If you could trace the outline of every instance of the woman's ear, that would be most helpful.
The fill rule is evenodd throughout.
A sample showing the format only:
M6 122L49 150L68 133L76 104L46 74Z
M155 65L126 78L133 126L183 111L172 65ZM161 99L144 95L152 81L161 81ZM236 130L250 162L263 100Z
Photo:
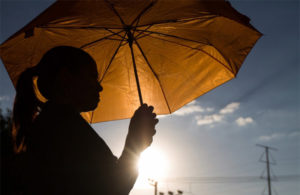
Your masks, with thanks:
M74 80L74 76L72 74L66 67L62 67L56 75L55 82L57 82L57 84L65 87L71 84L72 84L73 80Z

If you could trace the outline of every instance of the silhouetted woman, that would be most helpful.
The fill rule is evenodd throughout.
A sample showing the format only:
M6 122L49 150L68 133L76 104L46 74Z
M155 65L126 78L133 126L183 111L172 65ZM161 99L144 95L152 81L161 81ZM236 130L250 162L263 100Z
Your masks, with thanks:
M18 177L17 186L21 188L24 194L37 195L124 195L129 193L137 179L137 160L141 152L152 143L152 137L155 133L155 126L158 121L152 107L145 104L139 108L131 119L124 149L120 158L116 158L103 140L99 137L88 123L81 117L80 112L90 111L96 108L100 100L99 93L103 90L98 81L98 76L96 64L92 57L81 49L65 46L59 46L48 51L37 65L24 71L20 76L16 88L16 95L13 113L14 127L13 134L16 152L21 154L16 167L21 170L16 173ZM46 103L41 102L37 97L35 87L37 86L39 92L47 99ZM36 79L37 85L33 85Z

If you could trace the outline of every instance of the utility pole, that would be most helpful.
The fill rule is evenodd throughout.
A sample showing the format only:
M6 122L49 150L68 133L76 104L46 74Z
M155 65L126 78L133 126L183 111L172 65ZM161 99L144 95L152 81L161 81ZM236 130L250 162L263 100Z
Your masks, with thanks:
M272 150L277 151L277 149L272 147L267 146L259 144L256 144L256 146L261 147L265 149L266 161L264 161L261 159L263 155L261 156L260 161L261 162L266 163L267 176L268 188L268 195L272 195L271 182L270 164L276 164L272 162L270 162L269 157L269 150Z
M158 184L158 182L152 179L148 179L150 185L154 186L154 195L157 195L157 192L158 188L157 190Z

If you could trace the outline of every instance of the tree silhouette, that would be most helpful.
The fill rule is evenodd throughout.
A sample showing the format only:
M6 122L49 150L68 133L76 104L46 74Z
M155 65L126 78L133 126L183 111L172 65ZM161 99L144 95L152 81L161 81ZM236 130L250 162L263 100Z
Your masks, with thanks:
M11 138L12 122L12 113L8 108L6 113L5 115L0 107L0 120L1 146L1 158L3 154L4 155L11 155L13 151Z
M12 113L8 108L6 113L4 114L1 108L0 109L0 123L1 143L0 141L1 147L1 194L5 195L8 194L12 194L11 188L12 182L11 184L10 173L10 169L11 163L10 163L14 156L12 140L12 133L11 135L12 129Z

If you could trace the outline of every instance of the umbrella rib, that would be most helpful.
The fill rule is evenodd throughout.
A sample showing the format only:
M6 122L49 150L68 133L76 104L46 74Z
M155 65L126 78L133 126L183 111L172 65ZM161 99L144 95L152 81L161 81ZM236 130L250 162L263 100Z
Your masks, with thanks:
M171 110L168 102L164 91L162 87L162 85L158 76L154 71L147 58L141 47L135 38L134 41L138 47L146 62L153 74L157 80L159 84L165 100L170 114L171 114Z
M138 25L142 15L148 11L152 6L153 8L153 6L156 1L154 2L152 1L149 5L142 10L139 14L133 21L130 26L134 26L133 25L136 21L136 24L133 31L132 35L134 36L135 32L136 32L136 28ZM148 26L147 29L149 29ZM150 27L152 26L151 24Z
M119 34L120 32L117 33L112 31L113 30L107 29L105 27L105 31L106 30L117 36L119 36L123 41L123 37ZM120 41L121 41L121 40L120 39Z
M152 34L153 33L147 33L149 34L144 34L136 38L137 40L140 39L141 39L148 36Z
M137 39L141 38L139 36L143 37L141 35L145 32L140 32L134 37ZM152 26L153 25L149 25L145 30L147 30L151 28ZM151 34L152 34L152 33L151 32Z
M189 18L185 19L175 19L165 20L160 22L156 22L148 24L141 25L139 26L135 26L138 27L144 27L150 25L156 25L170 23L185 22L194 21L192 20L202 19L201 15L200 17ZM209 19L215 18L216 17L220 17L217 15L211 15ZM208 12L207 14L209 14Z
M188 46L189 45L186 45L172 41L156 37L154 37L150 35L149 36L155 39L157 39L168 42L182 46L192 49L200 51L205 54L207 55L222 65L230 72L233 74L232 71L233 70L231 70L222 62L207 52L201 49ZM211 44L210 46L212 46Z
M122 39L112 38L105 38L109 40L122 41Z
M130 26L134 26L133 25L136 21L139 21L139 20L144 13L146 13L146 11L147 11L153 6L155 2L152 1L148 6L144 8L132 22L130 25ZM137 23L136 27L138 24L138 22Z
M91 114L90 124L92 124L94 113L94 109Z
M138 30L138 29L135 31L143 32L147 32L152 34L156 34L164 36L169 37L180 39L186 41L197 43L202 44L209 44L207 43L202 42L189 39L181 37L174 35L167 34L155 31L143 30Z
M110 39L110 37L115 35L116 34L111 34L109 35L96 40L89 43L87 43L83 45L80 47L81 49L89 46L98 42L99 42L103 40ZM118 34L124 31L125 30L122 30L118 32ZM119 41L124 41L122 40L116 39Z
M135 38L137 40L141 39L148 36L152 34L153 33L149 33L147 34L143 34Z
M175 23L179 21L175 19L173 20L166 20L161 22L146 24L138 26L135 27L144 27L150 25L156 25L168 23Z
M108 3L110 7L116 15L117 15L121 22L123 26L127 26L126 25L124 21L117 11L114 6L111 2L108 1L110 0L105 0L106 3L107 1L107 5Z
M223 55L223 51L222 53L218 48L214 47L211 43L210 46L211 46L219 52L226 62L227 62L231 69L231 70L229 71L234 72L234 70L232 66L227 59L226 60L224 53ZM229 69L229 68L228 67L228 69Z
M121 30L119 29L124 29L122 28L111 27L107 28L109 27L97 26L62 26L64 25L58 26L60 25L56 26L50 26L46 25L42 25L40 26L35 27L38 28L55 28L70 29L103 29L107 30L108 29L113 30L117 29Z
M136 27L133 28L132 36L134 37L134 35L136 31ZM138 26L138 24L140 20L140 18L138 18L136 26L137 24Z
M100 83L101 83L105 76L105 75L107 72L109 68L112 63L112 62L114 59L119 50L122 45L122 43L124 40L127 34L127 31L124 36L121 38L123 38L120 42L111 59L110 60L110 61L106 69L105 70L105 71L101 79L100 78Z
M51 29L51 28L56 29L103 29L115 35L120 37L121 39L122 37L122 36L118 34L121 32L123 31L115 32L111 30L113 29L115 30L117 29L121 29L123 30L123 28L115 28L99 27L83 27L77 26L79 27L73 26L40 26L40 28Z

